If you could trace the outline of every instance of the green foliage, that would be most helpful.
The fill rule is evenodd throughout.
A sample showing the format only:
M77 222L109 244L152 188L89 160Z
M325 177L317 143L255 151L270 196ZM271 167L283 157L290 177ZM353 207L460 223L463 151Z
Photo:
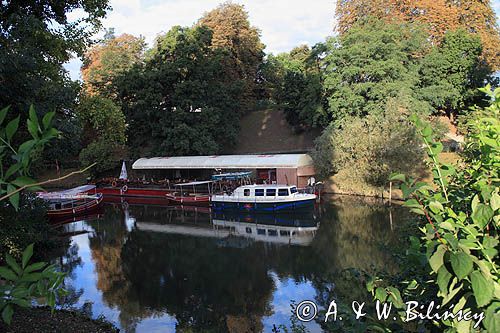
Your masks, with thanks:
M498 251L499 242L500 216L499 172L500 168L500 124L499 109L500 88L493 91L488 87L482 90L491 97L491 105L482 112L489 116L477 119L468 126L471 130L468 135L464 158L464 165L457 170L451 166L438 162L438 155L442 148L440 143L434 141L432 129L416 116L412 118L424 142L434 177L434 187L399 174L392 176L393 181L402 181L401 189L406 199L405 205L414 212L423 216L425 223L420 229L424 235L420 240L415 238L412 242L412 252L418 253L426 259L420 273L423 277L419 283L407 281L404 293L413 297L419 297L423 295L429 299L441 299L441 305L454 304L454 311L469 309L485 312L485 318L481 325L487 332L496 332L500 326L500 267ZM468 332L472 330L470 322L459 322L450 320L436 323L447 332ZM368 287L378 300L377 288L387 288L382 280Z
M83 140L87 145L80 153L80 160L83 165L89 165L95 162L99 162L92 172L100 172L110 170L117 166L122 156L114 156L121 148L125 144L126 138L125 130L126 132L125 118L120 108L116 106L112 100L103 97L97 96L84 96L81 100L77 110L77 114L84 127Z
M388 99L394 98L408 100L408 106L412 112L423 113L428 113L430 107L414 92L418 81L418 63L419 55L425 52L428 45L420 28L414 24L394 23L390 24L377 20L370 20L351 28L348 32L337 38L328 39L326 45L326 52L322 65L324 69L324 87L328 105L328 117L335 122L341 121L348 116L365 116L369 114L382 114Z
M54 310L56 297L63 295L66 291L61 287L66 273L57 272L54 265L49 265L44 262L40 262L29 264L31 258L33 254L33 243L23 251L21 262L18 262L7 253L6 258L7 266L0 267L0 277L6 282L0 286L0 310L2 314L2 319L5 323L10 324L14 312L15 306L25 307L30 307L33 300L40 302L42 297L44 302Z
M38 250L36 255L47 252L61 244L59 242L51 238L53 231L47 220L46 213L46 203L42 200L38 198L32 193L25 193L21 192L20 197L18 210L7 203L7 200L0 202L0 253L2 256L0 262L4 260L4 255L8 253L17 258L21 255L23 249L29 244L34 243Z
M318 174L326 178L347 169L347 174L342 174L343 180L350 180L354 183L365 183L375 186L384 186L387 182L387 178L393 170L399 170L403 172L415 174L421 166L423 152L418 142L414 127L408 120L407 114L401 112L403 106L391 98L386 105L387 110L384 115L369 115L363 118L357 117L347 117L341 123L333 124L326 128L322 135L318 138L313 156Z
M274 100L278 107L284 111L288 123L294 127L296 131L307 129L314 127L323 127L327 125L328 119L325 112L324 105L322 74L319 67L319 55L324 46L323 44L318 44L312 50L307 46L302 46L294 48L290 53L283 53L276 56L270 54L267 58L262 70L265 81L271 98Z
M446 33L441 44L437 47L433 48L421 61L419 72L420 76L419 92L425 100L429 101L435 112L440 111L445 111L449 114L454 113L458 113L458 110L464 110L470 105L480 102L479 98L484 96L477 88L482 87L488 78L490 71L480 59L482 47L479 37L469 34L463 30L451 31Z
M55 110L58 121L63 122L73 117L72 113L79 88L79 83L71 81L63 65L75 55L81 55L91 41L92 37L100 26L100 22L109 8L107 0L80 0L60 1L56 0L22 1L7 0L0 3L0 74L2 85L0 92L0 106L10 105L12 111L17 112L21 115L20 121L23 125L28 114L23 112L32 104L36 104L39 117ZM72 138L64 139L53 142L54 147L62 149ZM28 139L28 133L21 130L19 140L23 141ZM71 20L70 13L78 12L79 19Z
M218 153L236 142L239 126L240 112L238 108L239 95L244 83L227 75L226 62L230 61L228 53L223 49L211 47L212 32L204 26L191 28L175 27L165 34L157 38L155 46L149 51L145 65L139 65L116 81L118 96L128 123L128 135L132 148L144 155L144 149L149 148L153 154L168 155L189 155Z
M29 110L29 116L27 120L27 129L31 137L31 139L14 148L14 137L18 131L20 119L20 115L4 125L9 108L5 108L0 111L0 193L0 197L8 195L18 190L17 189L36 183L30 176L30 167L33 161L33 155L42 150L45 145L60 133L52 127L52 120L54 112L47 113L40 121L32 105ZM10 203L17 209L19 202L19 192L9 196ZM40 189L31 185L30 190Z

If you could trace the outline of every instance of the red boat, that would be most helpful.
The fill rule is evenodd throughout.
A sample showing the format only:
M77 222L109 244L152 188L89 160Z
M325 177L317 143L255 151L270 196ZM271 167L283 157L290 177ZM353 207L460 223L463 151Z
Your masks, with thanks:
M92 195L88 194L93 189L95 192L95 186L91 185L86 185L78 187L72 189L55 192L39 192L38 197L48 202L49 208L47 214L51 220L57 220L75 216L87 214L96 210L102 203L103 195L99 193L96 193Z
M153 198L166 198L164 196L174 191L170 189L152 188L135 188L129 187L126 185L119 187L107 187L97 188L97 193L100 193L106 196L134 197Z
M194 182L177 184L175 185L177 189L173 192L166 195L166 197L170 202L174 204L185 205L209 205L210 201L211 193L211 187L212 181L196 181ZM207 192L196 191L196 187L200 185L206 185L208 190ZM188 192L192 188L192 192Z

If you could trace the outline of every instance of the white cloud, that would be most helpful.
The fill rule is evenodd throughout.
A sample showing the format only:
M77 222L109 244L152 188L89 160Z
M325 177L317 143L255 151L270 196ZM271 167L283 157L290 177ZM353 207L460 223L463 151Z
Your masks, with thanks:
M307 2L295 0L277 0L271 1L259 0L233 1L233 2L243 4L249 13L251 24L255 26L261 30L261 38L266 47L266 51L275 53L289 51L295 46L302 44L314 45L333 33L334 9L334 0L316 0ZM219 5L224 0L186 0L182 1L140 0L111 0L111 5L113 9L103 21L104 28L114 28L116 34L128 33L138 36L144 36L147 42L151 45L157 35L168 30L174 25L189 26L196 22L203 14ZM73 61L71 66L67 66L73 79L79 78L79 73L75 72L77 62ZM74 19L82 14L76 11L70 16Z

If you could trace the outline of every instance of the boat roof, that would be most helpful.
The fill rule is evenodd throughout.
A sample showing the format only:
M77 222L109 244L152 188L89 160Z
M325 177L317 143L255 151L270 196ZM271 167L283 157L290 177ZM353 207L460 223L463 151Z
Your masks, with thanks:
M206 180L208 181L197 181L185 183L179 183L174 185L177 186L181 186L179 187L186 186L191 186L195 185L208 184L213 182L210 180Z
M259 155L222 155L200 156L152 157L154 158L140 158L133 163L132 168L137 170L158 169L247 169L270 168L295 168L313 165L313 159L307 154L263 154Z
M42 192L38 193L38 196L43 199L48 199L62 197L66 197L75 196L79 194L87 192L95 189L97 187L94 185L84 185L73 188L65 190L50 192Z
M239 186L239 188L287 188L296 187L296 185L277 184L253 184L251 185L247 185Z

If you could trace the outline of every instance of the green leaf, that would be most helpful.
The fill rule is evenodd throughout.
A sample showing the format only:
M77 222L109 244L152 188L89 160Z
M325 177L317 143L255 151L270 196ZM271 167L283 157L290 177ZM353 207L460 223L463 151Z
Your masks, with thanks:
M451 265L455 274L458 278L460 280L461 280L467 276L472 270L473 266L473 262L471 256L463 252L458 252L456 253L451 253L450 257L451 263Z
M29 245L28 245L24 251L23 250L22 260L22 264L23 270L27 265L33 254L33 248L34 244L33 243Z
M18 275L22 274L22 270L18 263L15 260L11 255L7 253L5 256L6 263L7 263L14 272Z
M7 280L13 281L17 280L17 276L13 271L6 267L2 266L1 268L0 266L0 277L1 277Z
M21 168L21 165L17 163L16 163L12 165L7 170L4 176L5 181L6 180L8 179L14 174Z
M403 308L404 304L400 293L399 290L394 287L391 287L391 286L387 288L389 292L389 298L392 302L397 308Z
M422 135L425 137L430 137L428 136L432 135L432 130L430 126L426 126L422 131Z
M19 298L17 299L13 299L11 302L21 307L27 308L31 307L31 303L27 300L25 299Z
M15 193L9 197L9 200L12 205L16 211L19 209L19 197L20 199L19 193Z
M443 148L443 147L442 143L438 142L436 142L431 145L431 149L434 155L438 155L442 152Z
M18 177L11 183L19 187L22 187L28 185L33 184L36 182L30 177L25 176L22 176Z
M438 213L444 210L444 208L442 204L438 201L433 201L429 203L429 206L432 211L437 214Z
M444 255L446 252L446 247L442 244L437 247L437 248L433 255L429 258L429 263L431 267L434 272L438 272L441 267L443 264L443 259Z
M452 276L450 272L448 271L444 265L439 268L439 270L437 276L437 282L440 290L442 294L447 294L448 290L448 285L450 280Z
M500 332L500 302L493 302L487 309L485 313L484 325L488 333L489 332Z
M45 114L42 119L42 123L45 130L49 128L51 124L53 118L55 114L55 112L49 112Z
M487 280L480 271L476 270L471 273L470 277L473 291L478 307L482 307L485 306L492 300L494 288L492 282Z
M29 112L29 120L34 123L37 128L39 127L38 117L36 113L35 109L33 105L30 105Z
M439 226L440 228L451 231L453 232L455 229L451 223L447 221L440 223Z
M4 308L2 312L2 318L5 323L9 325L10 325L12 319L13 311L12 305L8 304L4 307Z
M472 220L482 228L484 228L494 216L494 212L490 206L480 203L481 204L477 204L476 209L474 209L472 214L471 216Z
M491 207L495 212L498 209L500 209L500 195L498 193L494 192L491 197L490 202Z
M18 117L10 121L7 125L5 129L6 133L7 140L10 142L13 136L16 132L18 128L20 117L19 115Z
M25 273L29 273L35 271L37 271L45 267L48 264L45 262L38 262L27 266L24 271Z
M38 132L38 128L37 126L32 120L28 119L27 122L27 127L29 132L35 140L39 138Z
M377 287L375 291L375 298L381 302L385 302L385 301L387 297L387 293L385 289L386 288L378 287Z
M395 174L391 174L389 178L389 181L399 181L404 182L406 180L406 176L404 174L398 173L393 173Z
M0 111L0 125L2 124L8 112L10 107L8 106L4 108Z

